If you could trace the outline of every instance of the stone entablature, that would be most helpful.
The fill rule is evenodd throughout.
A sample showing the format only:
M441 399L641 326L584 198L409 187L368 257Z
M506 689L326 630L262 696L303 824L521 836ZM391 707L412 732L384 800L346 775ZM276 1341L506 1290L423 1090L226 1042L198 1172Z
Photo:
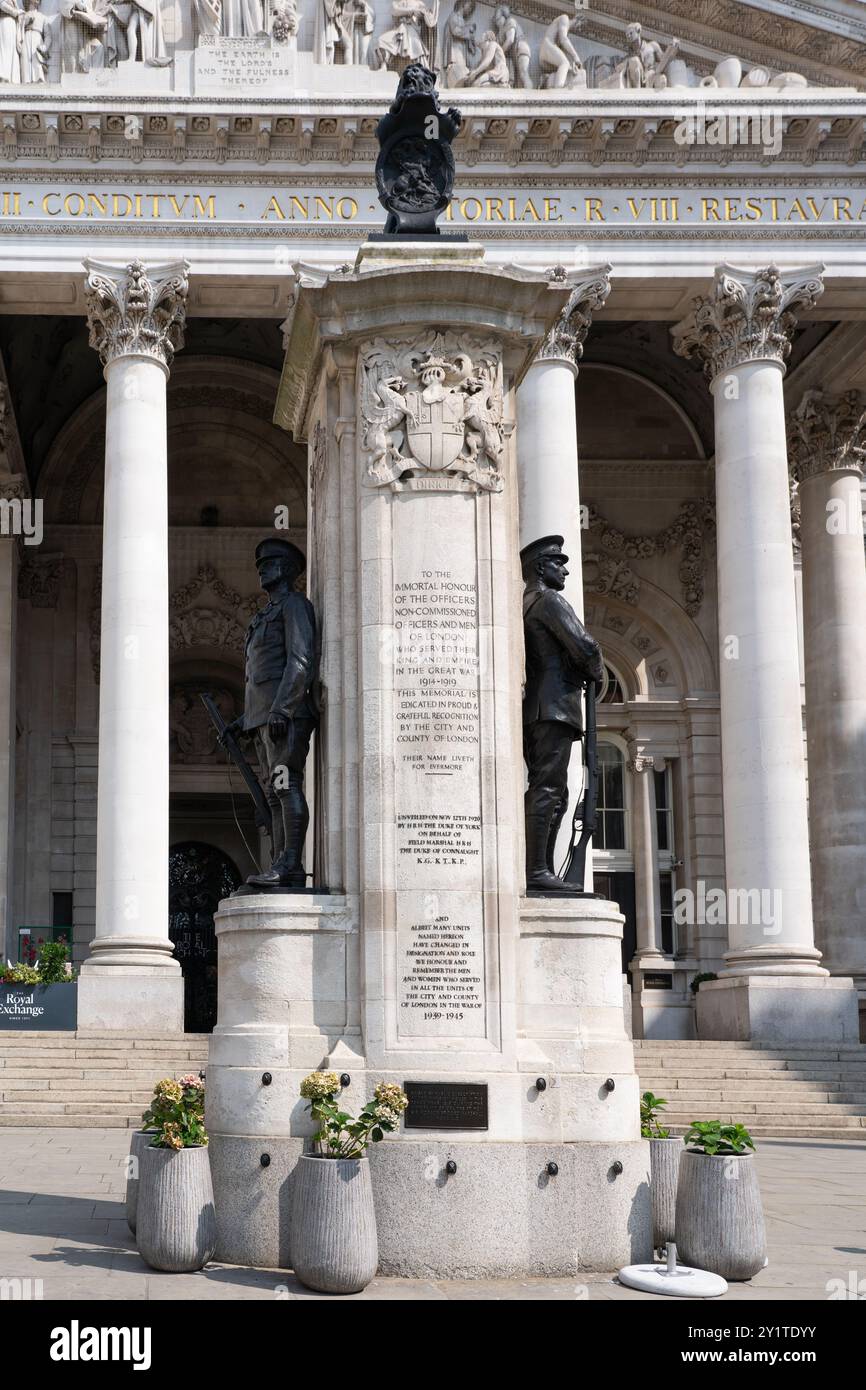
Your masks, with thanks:
M780 94L719 93L709 98L697 93L507 92L492 98L469 92L459 94L464 123L453 145L458 166L517 170L573 166L596 169L603 165L684 169L767 169L781 165L852 167L862 160L866 129L866 94L841 89ZM19 214L8 178L17 161L90 169L110 159L113 167L257 165L363 170L365 188L377 151L375 129L390 90L366 98L345 94L251 98L239 95L199 100L179 95L121 100L106 93L65 99L46 89L37 94L0 86L0 148L8 171L0 187L0 220Z

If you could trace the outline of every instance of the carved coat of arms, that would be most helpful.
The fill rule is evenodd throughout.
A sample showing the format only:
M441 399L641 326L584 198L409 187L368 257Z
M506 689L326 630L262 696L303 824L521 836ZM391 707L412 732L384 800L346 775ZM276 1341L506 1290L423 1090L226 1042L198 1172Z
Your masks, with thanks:
M365 454L365 482L372 487L392 483L406 473L435 473L465 477L485 490L498 491L503 487L500 467L503 445L501 363L495 345L474 339L458 345L440 333L423 342L406 343L378 339L361 355L359 391L363 424L362 446Z

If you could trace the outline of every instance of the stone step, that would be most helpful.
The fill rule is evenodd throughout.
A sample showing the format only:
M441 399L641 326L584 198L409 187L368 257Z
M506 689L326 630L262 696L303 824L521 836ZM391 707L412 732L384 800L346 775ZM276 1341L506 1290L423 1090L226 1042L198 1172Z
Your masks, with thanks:
M103 1103L113 1106L138 1107L141 1112L149 1105L153 1095L152 1088L142 1088L139 1092L128 1088L121 1092L106 1093L102 1088L85 1091L69 1092L62 1089L35 1088L22 1090L8 1090L0 1084L0 1103L11 1103L30 1106L55 1103L60 1101L67 1105L79 1105L88 1110L92 1109L92 1103Z
M716 1119L723 1115L734 1116L734 1123L739 1118L746 1124L749 1116L759 1115L768 1121L787 1116L814 1119L815 1123L822 1125L835 1122L834 1117L842 1115L854 1116L866 1122L863 1106L849 1104L829 1105L825 1103L788 1105L759 1102L755 1104L708 1101L699 1106L683 1106L665 1111L665 1125L668 1119L677 1124L684 1119Z
M779 1139L834 1139L866 1141L866 1127L848 1127L822 1128L819 1134L808 1124L788 1126L775 1125L767 1126L757 1125L748 1127L751 1135L755 1140L774 1138ZM685 1131L681 1125L672 1129L673 1136L682 1135Z
M113 1096L124 1094L152 1094L154 1082L147 1073L144 1078L130 1080L125 1073L121 1075L112 1074L110 1078L97 1077L85 1078L57 1078L52 1073L42 1076L33 1074L23 1077L10 1077L0 1072L0 1092L20 1093L32 1091L46 1096L61 1093L76 1097L78 1093L98 1090Z
M702 1104L751 1105L761 1106L766 1103L794 1106L805 1104L816 1104L829 1105L850 1104L866 1112L866 1092L836 1091L832 1092L809 1090L791 1094L780 1092L745 1093L737 1090L714 1087L704 1090L671 1092L664 1113L671 1113L675 1110Z
M68 1128L133 1129L139 1127L141 1116L139 1111L117 1112L109 1116L103 1114L95 1115L86 1112L71 1114L5 1114L0 1111L0 1127Z
M785 1079L772 1083L765 1081L734 1081L721 1076L702 1082L693 1077L667 1080L667 1090L656 1091L655 1084L649 1087L656 1094L669 1099L687 1091L690 1095L698 1095L721 1089L745 1096L778 1095L794 1097L818 1092L832 1096L844 1090L855 1090L866 1096L866 1085L848 1081L809 1081L798 1079ZM0 1085L4 1074L0 1073Z
M866 1081L866 1067L838 1064L834 1067L820 1068L806 1068L798 1067L787 1070L779 1068L769 1072L765 1069L729 1067L717 1068L706 1068L684 1067L665 1073L655 1069L639 1068L638 1072L641 1082L663 1084L668 1077L694 1078L696 1084L718 1077L725 1077L738 1080L764 1081L769 1076L783 1079L797 1079L811 1081L858 1079Z
M636 1053L670 1055L708 1055L713 1056L726 1053L737 1054L744 1052L753 1052L757 1055L786 1057L791 1056L866 1056L866 1043L836 1044L798 1044L787 1047L766 1043L702 1041L698 1040L638 1040L633 1041Z
M140 1120L142 1108L126 1101L117 1104L110 1102L95 1102L91 1101L80 1103L73 1102L32 1100L26 1106L27 1113L34 1116L63 1114L67 1116L68 1123L73 1126L75 1121L70 1117L79 1112L91 1114L101 1114L104 1118L118 1113L125 1114L133 1114ZM18 1101L12 1102L0 1101L0 1115L4 1114L21 1113L22 1106Z

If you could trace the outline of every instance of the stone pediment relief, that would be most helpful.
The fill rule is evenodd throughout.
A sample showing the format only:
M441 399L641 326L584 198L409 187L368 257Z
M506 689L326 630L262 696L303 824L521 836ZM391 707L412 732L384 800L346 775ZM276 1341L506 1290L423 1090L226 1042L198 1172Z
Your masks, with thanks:
M0 82L7 87L53 87L69 93L121 93L287 97L303 91L337 97L390 93L407 62L420 60L435 68L441 87L452 90L655 90L706 86L762 88L784 77L783 85L862 83L866 56L866 23L794 3L784 16L730 0L665 0L651 11L631 0L608 0L602 10L524 0L522 4L480 4L472 0L0 0Z

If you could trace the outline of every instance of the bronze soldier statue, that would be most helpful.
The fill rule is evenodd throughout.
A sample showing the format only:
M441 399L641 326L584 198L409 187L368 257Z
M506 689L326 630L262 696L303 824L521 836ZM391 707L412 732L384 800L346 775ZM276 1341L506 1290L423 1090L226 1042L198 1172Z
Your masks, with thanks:
M526 857L527 894L535 896L581 893L583 884L568 884L556 875L554 865L555 842L568 802L568 770L573 742L583 736L582 688L589 680L601 684L605 675L601 650L562 595L568 571L562 536L546 536L528 545L520 553L525 587L523 603L526 677L523 710L524 757L528 768L528 786L525 796Z
M307 881L301 856L310 816L303 789L304 769L312 734L317 722L316 689L318 677L319 644L314 610L308 599L293 588L306 563L303 554L290 542L276 538L262 541L254 552L261 585L268 595L269 603L254 615L247 631L245 647L245 702L243 714L223 730L222 739L237 733L253 737L271 814L273 859L269 870L246 879L246 889L303 890Z

